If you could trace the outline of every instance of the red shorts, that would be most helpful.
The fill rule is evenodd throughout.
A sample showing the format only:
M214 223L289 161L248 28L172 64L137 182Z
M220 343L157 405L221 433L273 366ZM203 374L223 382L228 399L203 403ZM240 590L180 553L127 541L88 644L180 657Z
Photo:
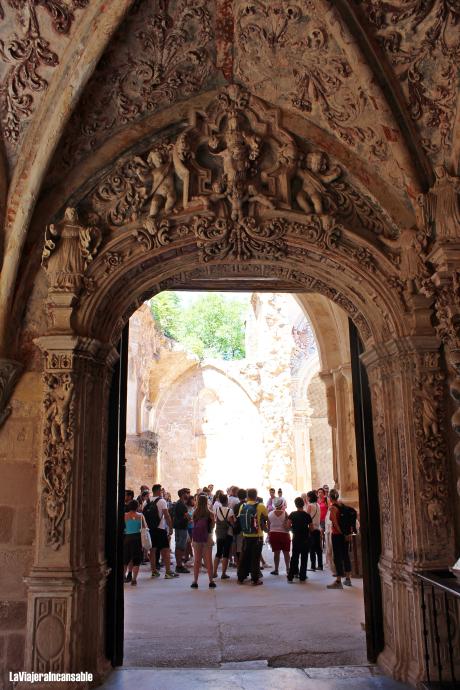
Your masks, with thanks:
M290 551L290 536L288 533L276 532L270 532L269 536L269 540L272 551Z

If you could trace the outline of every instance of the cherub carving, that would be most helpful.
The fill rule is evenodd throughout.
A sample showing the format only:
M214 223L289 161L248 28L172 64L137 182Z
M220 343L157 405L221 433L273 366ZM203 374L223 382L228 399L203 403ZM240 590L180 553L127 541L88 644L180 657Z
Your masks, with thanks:
M50 392L48 400L49 403L45 415L46 419L49 423L51 441L52 445L63 443L68 439L68 433L70 406L74 391L74 385L69 375L65 375L60 386L57 386Z
M329 161L328 156L324 153L319 151L315 151L307 154L304 160L303 165L299 165L297 169L297 176L302 182L302 187L296 196L296 200L301 209L308 214L315 213L322 216L325 212L325 196L327 192L327 184L334 181L339 178L342 173L340 166L329 167Z
M175 187L173 162L170 155L166 156L160 149L153 149L148 156L147 161L151 168L152 180L152 196L149 214L150 217L156 217L162 208L166 214L172 211L177 201L177 197Z

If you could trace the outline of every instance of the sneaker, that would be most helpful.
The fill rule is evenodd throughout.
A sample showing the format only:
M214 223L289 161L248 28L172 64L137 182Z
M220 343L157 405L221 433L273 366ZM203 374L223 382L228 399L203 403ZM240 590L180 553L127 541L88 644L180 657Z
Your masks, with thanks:
M130 571L129 570L125 579L125 582L131 582L132 580L132 572Z
M221 575L221 579L223 580L230 579L230 576L226 574L222 574L224 575Z
M254 581L252 583L253 586L258 586L263 585L263 584L262 580L258 579L260 580Z
M177 574L178 573L185 574L189 574L190 572L191 571L187 568L183 566L177 566L175 570Z
M343 583L346 586L351 587L352 585L352 583L350 578L346 578Z
M309 578L307 577L303 578L299 578L300 583L301 582L304 582Z
M198 583L196 582L194 582L189 586L194 589L198 589Z
M293 578L287 577L287 581L290 583L293 583Z
M335 582L329 585L327 585L327 589L343 589L343 587L342 582L335 581Z
M277 575L275 576L279 575L279 571L278 570L274 570L273 572L272 570L270 574L273 575Z
M131 582L131 586L137 586L137 581L136 579L132 579Z
M217 585L216 584L214 581L210 581L212 582L209 582L209 588L216 588Z
M180 576L176 573L172 572L166 572L164 576L164 579L174 579L179 577Z
M238 585L244 585L244 580L242 580L238 579L237 581Z
M317 570L319 571L323 571L323 567L318 567Z
M156 578L160 577L160 572L156 570L151 572L151 576L152 578Z

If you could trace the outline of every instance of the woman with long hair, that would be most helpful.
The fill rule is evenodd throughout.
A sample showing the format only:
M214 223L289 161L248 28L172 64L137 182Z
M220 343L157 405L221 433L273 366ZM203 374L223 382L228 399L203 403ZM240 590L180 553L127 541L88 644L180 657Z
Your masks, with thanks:
M125 524L124 535L123 552L125 582L127 582L127 570L130 563L132 563L132 573L131 586L137 586L137 578L143 554L141 536L141 528L147 528L144 516L139 510L139 505L137 500L132 500L127 504L124 516Z
M215 519L214 514L208 507L208 498L205 494L201 494L198 498L197 506L193 514L193 527L192 536L194 555L194 580L191 585L191 588L198 589L198 579L201 563L203 558L209 578L209 587L215 589L216 585L213 578L212 553L212 548L213 544L212 533L214 526Z

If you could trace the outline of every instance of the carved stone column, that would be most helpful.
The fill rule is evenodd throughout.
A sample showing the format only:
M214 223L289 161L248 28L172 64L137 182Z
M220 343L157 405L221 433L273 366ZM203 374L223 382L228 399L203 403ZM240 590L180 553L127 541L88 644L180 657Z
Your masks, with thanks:
M104 546L107 415L111 369L117 354L110 348L94 340L66 335L50 335L37 340L45 358L44 381L43 446L40 472L38 525L33 567L27 580L28 604L27 668L34 671L75 671L93 669L103 678L107 664L104 653L104 593L106 574Z
M297 492L304 491L306 487L312 486L312 472L310 448L310 435L311 421L308 415L308 410L300 407L296 409L294 416L294 436L295 458L295 488Z
M47 230L42 263L48 277L49 286L47 304L49 319L48 334L36 341L44 356L43 441L39 472L37 531L33 566L27 579L28 599L28 620L26 646L26 662L28 670L70 672L90 670L100 679L105 675L107 667L104 651L104 640L106 563L104 550L107 424L109 390L112 367L118 355L111 346L72 333L72 314L82 289L89 286L83 274L96 252L100 241L99 229L82 227L74 209L68 208L62 223Z
M384 610L385 647L379 659L382 666L397 678L404 678L415 683L423 677L423 657L422 616L419 588L413 576L415 570L444 567L453 564L454 538L451 514L449 475L445 441L444 398L444 375L440 367L439 342L434 336L419 336L390 342L366 352L362 357L368 372L372 395L374 434L378 469L382 538L382 553L380 564Z

